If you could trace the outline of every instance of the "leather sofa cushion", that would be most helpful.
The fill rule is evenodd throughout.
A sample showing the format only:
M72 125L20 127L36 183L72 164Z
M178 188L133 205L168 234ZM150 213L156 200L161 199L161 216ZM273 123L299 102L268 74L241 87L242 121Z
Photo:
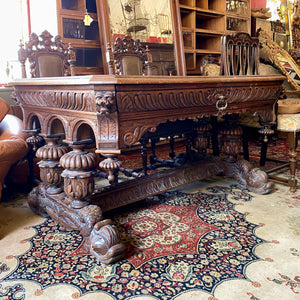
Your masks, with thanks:
M7 114L0 123L0 200L1 198L1 191L6 177L12 165L16 163L26 155L28 151L28 145L26 141L27 134L23 132L22 120L13 115ZM2 103L0 100L0 106ZM6 108L5 104L3 107Z
M1 122L6 115L10 110L10 106L1 98L0 99L0 124Z

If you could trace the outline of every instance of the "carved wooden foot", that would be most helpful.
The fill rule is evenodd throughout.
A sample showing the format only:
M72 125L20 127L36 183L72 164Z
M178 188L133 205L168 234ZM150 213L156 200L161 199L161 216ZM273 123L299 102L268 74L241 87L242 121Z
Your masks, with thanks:
M45 217L49 216L67 229L75 230L79 230L81 235L84 237L85 248L101 262L107 265L123 258L125 253L125 245L120 243L120 236L116 226L113 225L111 220L108 219L102 220L102 212L99 206L90 204L79 209L77 208L72 208L72 203L64 193L52 195L48 193L48 187L44 184L40 184L39 186L33 189L28 198L29 205L33 211Z
M33 212L41 216L45 217L49 216L48 215L45 209L40 203L40 199L46 199L45 192L47 187L45 187L45 185L41 183L41 184L34 188L32 190L29 194L28 197L27 201L29 206Z
M33 189L29 195L28 200L29 205L34 212L46 217L49 216L67 229L78 230L84 238L85 248L101 262L106 264L114 262L122 258L125 252L125 246L119 242L120 238L117 230L110 220L103 220L101 208L97 205L93 204L89 201L89 196L94 192L94 185L93 170L96 165L95 155L93 153L83 150L84 146L90 144L91 140L75 141L68 142L74 148L69 153L67 148L56 144L57 136L52 136L47 138L47 145L38 149L37 154L42 160L39 164L42 181L37 187ZM64 191L61 187L62 177L64 181Z
M267 173L258 168L254 168L250 162L246 160L240 160L235 163L233 170L233 174L238 183L245 188L252 192L259 194L266 194L272 191L274 187L274 183L269 181Z
M103 220L103 221L96 223L90 235L85 241L85 245L91 254L95 256L99 261L105 264L109 264L119 260L124 257L125 249L125 245L120 243L120 236L118 231L115 225L112 225L112 220Z

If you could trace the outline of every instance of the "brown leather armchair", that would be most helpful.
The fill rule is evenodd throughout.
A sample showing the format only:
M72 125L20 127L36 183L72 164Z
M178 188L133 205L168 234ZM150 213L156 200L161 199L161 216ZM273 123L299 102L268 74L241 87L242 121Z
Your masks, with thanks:
M16 116L12 114L12 111L10 107L4 100L0 98L0 200L2 197L2 191L6 176L13 165L20 160L25 157L28 152L29 148L26 139L27 135L22 131L23 129L22 120Z

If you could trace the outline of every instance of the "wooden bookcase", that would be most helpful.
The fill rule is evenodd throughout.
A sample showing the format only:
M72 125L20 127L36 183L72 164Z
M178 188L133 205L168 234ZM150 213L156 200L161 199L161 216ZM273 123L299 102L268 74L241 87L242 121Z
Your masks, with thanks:
M221 52L221 36L232 32L241 31L250 33L251 25L251 5L250 0L231 1L229 0L178 0L179 4L182 34L183 44L187 75L196 75L200 74L200 67L203 60L209 54L220 56Z
M58 33L62 38L65 43L71 43L71 45L76 54L75 75L95 74L103 74L103 66L100 42L98 21L97 14L96 0L57 0L57 11ZM84 26L84 17L86 10L93 20L90 26Z
M236 31L241 31L250 33L251 27L251 0L164 0L170 1L173 19L174 35L178 37L175 41L177 68L178 74L195 75L200 75L200 67L204 59L209 55L213 55L219 57L221 53L221 36ZM101 52L110 40L109 17L107 0L57 0L57 9L58 31L65 43L71 43L76 53L76 63L75 72L78 75L91 74L100 74L107 73L108 68L106 63L105 52ZM84 16L87 9L93 20L90 26L84 26Z

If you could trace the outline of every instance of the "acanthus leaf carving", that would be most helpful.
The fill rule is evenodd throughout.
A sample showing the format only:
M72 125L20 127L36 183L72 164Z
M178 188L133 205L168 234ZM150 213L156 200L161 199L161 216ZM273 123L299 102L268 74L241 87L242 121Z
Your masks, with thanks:
M43 106L51 108L55 108L72 110L81 111L88 111L92 112L95 111L94 96L94 92L90 91L58 90L45 90L39 91L27 89L18 93L17 94L17 99L23 104L31 105L36 106Z
M242 87L231 87L201 88L190 91L184 90L174 90L166 92L150 92L146 91L137 93L133 92L118 92L118 110L123 113L126 112L150 111L168 109L175 109L185 107L199 107L209 105L215 105L219 98L219 96L223 96L227 99L228 103L237 103L257 100L272 99L276 99L280 93L280 88L275 88L271 85Z

